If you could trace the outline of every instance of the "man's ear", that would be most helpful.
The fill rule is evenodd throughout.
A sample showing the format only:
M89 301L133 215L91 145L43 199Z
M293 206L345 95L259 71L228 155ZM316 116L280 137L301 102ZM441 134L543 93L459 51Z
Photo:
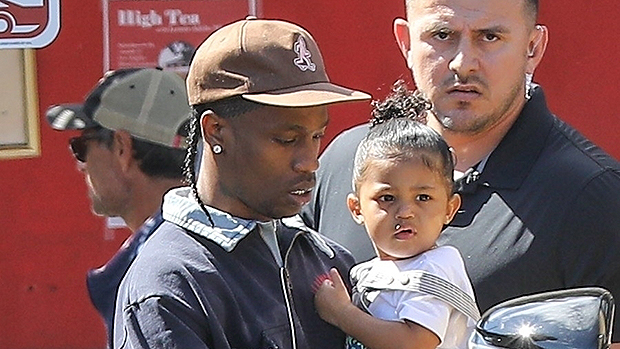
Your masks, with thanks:
M211 110L206 110L201 116L200 121L201 131L203 139L210 149L216 144L221 146L225 149L226 147L224 143L223 130L227 124L226 120L222 118L215 113Z
M113 136L113 145L112 150L115 156L118 160L124 173L127 172L131 167L134 161L133 154L133 140L131 135L127 131L123 130L115 130Z
M546 49L548 41L548 30L546 26L542 25L536 25L530 36L530 40L528 44L527 55L528 62L527 60L526 72L532 74L541 61Z
M408 22L402 18L396 18L393 23L393 33L395 37L396 41L403 56L407 62L408 66L411 70L412 66L409 59L411 46L409 26Z
M349 193L347 197L347 205L352 216L355 222L359 224L364 224L364 219L362 214L361 213L360 199L353 193Z

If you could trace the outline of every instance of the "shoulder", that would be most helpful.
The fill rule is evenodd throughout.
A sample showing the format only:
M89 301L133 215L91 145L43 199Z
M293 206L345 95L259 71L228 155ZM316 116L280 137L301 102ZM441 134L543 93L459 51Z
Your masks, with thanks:
M121 284L122 291L126 297L125 301L129 303L139 302L147 298L155 296L166 296L174 294L189 292L195 285L198 274L205 275L214 270L211 260L212 256L209 250L193 238L182 228L165 220L160 226L144 244L126 274Z
M543 187L553 191L567 187L577 190L591 179L606 171L620 171L620 163L584 136L574 128L555 115L548 109L543 91L537 86L530 101L526 103L520 115L493 153L488 164L492 168L493 159L500 161L496 165L502 168L500 176L506 177L506 172L527 175L531 183L544 184Z
M343 131L334 138L330 145L343 144L353 144L357 145L361 140L368 133L369 129L369 125L366 123L357 125Z
M606 171L620 173L620 163L610 155L579 132L574 128L559 118L554 116L554 124L551 136L547 143L543 153L542 163L559 171L563 171L563 176L571 176L579 178L587 178L596 176Z
M473 294L471 283L468 276L463 259L460 253L455 247L448 245L444 245L425 252L410 261L406 268L409 270L422 270L437 276L456 285L461 289L469 294Z
M464 270L465 268L463 259L459 251L455 247L448 245L443 245L427 251L410 260L410 266L436 273L444 274L448 271L460 270Z
M466 275L464 262L459 251L454 246L445 245L433 249L411 258L395 261L381 260L377 258L355 265L351 270L351 276L354 278L362 278L370 271L375 274L395 275L399 273L411 271L424 271L438 276L448 280L452 280L457 276Z
M194 260L193 255L205 255L208 251L205 246L190 235L191 233L182 227L168 221L164 221L152 234L150 238L145 242L136 259L136 262L145 263L154 261L158 261L157 265L166 265L168 262L173 263L181 263Z
M532 172L532 176L546 180L548 189L564 196L563 200L567 200L577 206L582 204L595 206L600 208L600 203L611 202L620 202L620 196L616 194L620 189L620 163L610 155L563 121L555 116L554 125L554 130Z
M369 128L368 124L361 124L348 129L342 132L335 137L326 148L321 157L322 160L332 158L330 157L335 157L341 160L343 159L343 154L354 154L359 144L368 132Z

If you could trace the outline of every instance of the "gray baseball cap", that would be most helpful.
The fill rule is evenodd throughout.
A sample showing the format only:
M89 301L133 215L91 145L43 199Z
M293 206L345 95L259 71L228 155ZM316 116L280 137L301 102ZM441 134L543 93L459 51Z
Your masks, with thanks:
M184 137L186 133L185 127L190 116L191 111L187 101L187 95L184 80L176 73L153 68L140 68L138 69L121 69L107 72L87 96L83 104L62 104L49 107L46 113L47 120L51 127L57 130L80 129L86 129L100 126L112 130L122 129L139 139L174 148L185 147Z

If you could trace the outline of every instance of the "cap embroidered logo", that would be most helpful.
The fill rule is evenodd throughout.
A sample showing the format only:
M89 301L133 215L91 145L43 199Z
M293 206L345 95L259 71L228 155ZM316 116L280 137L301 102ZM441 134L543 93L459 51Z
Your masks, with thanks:
M305 41L302 36L299 36L296 41L294 45L294 49L297 54L297 58L294 59L294 64L302 71L310 70L314 72L316 70L316 66L311 60L311 53L308 49Z

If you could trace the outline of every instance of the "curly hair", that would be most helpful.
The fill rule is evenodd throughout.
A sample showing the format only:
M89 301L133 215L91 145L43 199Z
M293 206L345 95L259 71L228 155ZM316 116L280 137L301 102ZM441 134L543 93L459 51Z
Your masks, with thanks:
M430 169L441 175L444 179L449 192L453 193L455 188L453 176L455 161L452 151L444 139L432 128L424 124L426 111L431 110L431 104L418 92L408 90L400 80L394 86L393 92L381 101L373 102L373 107L371 123L372 125L368 133L358 146L354 160L352 184L356 194L367 170L374 160L396 160L419 159Z
M432 105L418 90L413 91L409 90L403 80L397 80L392 87L392 92L383 100L375 100L371 102L373 109L371 113L372 117L369 121L371 124L371 128L390 119L405 117L423 122L425 117L425 112L431 109Z

